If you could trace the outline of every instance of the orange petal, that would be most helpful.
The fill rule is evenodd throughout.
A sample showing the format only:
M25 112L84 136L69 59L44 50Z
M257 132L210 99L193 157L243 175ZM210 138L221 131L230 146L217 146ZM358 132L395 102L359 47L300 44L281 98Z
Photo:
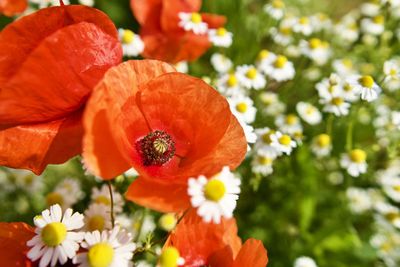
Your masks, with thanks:
M26 243L29 240L35 235L34 228L24 223L0 223L0 261L3 266L11 266L30 267L34 265L26 258L26 254L28 250Z
M268 262L268 258L266 249L264 247L262 242L258 240L254 239L248 239L244 244L240 250L234 262L234 263L233 267L264 267L266 266Z
M0 3L0 14L4 14L6 16L13 16L21 13L26 9L28 4L27 1L28 0L1 0Z
M202 16L202 20L207 23L209 28L212 29L223 27L226 23L226 18L227 17L218 15L206 13L202 13L201 16Z
M176 71L173 67L168 64L159 61L149 60L131 60L110 69L94 90L92 95L87 104L84 116L84 123L85 133L83 143L83 154L84 160L90 171L101 177L109 179L114 177L120 174L130 166L131 158L131 152L137 137L148 133L147 125L142 114L135 103L135 95L138 89L138 86L164 73Z
M81 6L66 6L43 9L33 14L22 18L7 26L0 34L0 98L0 120L2 124L37 123L61 118L83 106L92 89L102 77L107 69L121 61L122 53L115 27L105 14L95 9Z
M81 123L81 113L78 112L67 118L45 123L25 125L17 126L0 130L0 165L16 168L21 168L28 169L39 175L48 164L59 164L80 153L81 149L82 128Z
M141 177L139 177L130 185L127 192L125 196L129 200L134 202L140 205L151 208L160 212L180 212L185 210L190 207L189 197L187 193L187 187L183 185L177 185L159 182L156 180L148 179Z
M188 1L176 0L163 0L163 4L161 16L161 27L164 32L179 31L184 31L179 25L180 19L178 14L181 12L190 13L194 12L198 12L201 6L201 0L192 0Z
M149 26L149 24L158 24L160 16L161 16L162 4L162 0L131 0L130 3L131 8L134 16L139 23L139 24Z

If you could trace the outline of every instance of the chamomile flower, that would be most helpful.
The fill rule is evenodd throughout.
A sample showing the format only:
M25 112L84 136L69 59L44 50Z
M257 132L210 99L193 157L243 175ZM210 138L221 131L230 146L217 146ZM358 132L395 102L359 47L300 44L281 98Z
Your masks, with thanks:
M234 96L243 95L243 91L235 74L236 73L226 73L228 74L224 74L217 79L216 84L217 90L226 96Z
M287 26L283 24L281 24L278 28L272 27L270 30L270 34L275 43L280 45L285 46L289 45L292 41L293 39L292 28L291 26Z
M354 86L354 90L359 94L361 95L361 99L365 100L369 102L373 101L377 99L381 91L381 88L377 85L372 77L368 75L364 75L366 76L356 76L348 79L349 84Z
M110 231L103 231L101 232L97 231L85 233L84 240L81 245L86 251L78 254L73 258L73 263L78 265L80 267L125 267L132 266L131 260L133 256L133 252L136 248L136 244L132 242L132 237L117 226Z
M232 112L238 119L243 121L247 123L251 123L254 122L256 115L257 110L254 106L253 100L250 98L246 96L242 95L236 95L238 96L233 96L228 98L228 102L230 106Z
M266 176L272 173L273 171L272 164L276 157L276 153L268 153L267 151L259 150L255 156L254 155L253 159L251 163L251 166L253 173L260 174L264 176Z
M300 43L300 49L303 55L304 55L309 58L313 61L318 65L324 65L329 59L331 55L330 44L325 41L321 41L321 40L317 38L313 38L308 41L302 40Z
M257 68L262 72L263 72L265 75L266 71L272 63L276 58L276 55L272 52L269 51L265 49L264 49L260 51L257 57L256 64Z
M366 16L373 17L378 15L380 11L380 5L371 1L372 2L367 2L362 4L360 7L361 14L365 15Z
M118 225L130 233L134 239L139 240L143 240L148 234L156 229L156 225L154 221L154 217L150 214L143 214L143 211L136 211L131 217L123 213L119 215L115 218L115 225Z
M279 100L278 96L276 93L270 92L262 92L259 96L260 100L263 105L263 113L270 116L276 116L284 112L285 112L286 108L285 104Z
M273 18L277 20L279 20L282 18L283 18L285 10L285 5L283 1L281 0L273 0L272 2L265 5L263 10Z
M111 207L111 199L109 189L108 187L105 183L100 189L96 188L96 187L92 189L92 194L91 199L92 203L102 204L108 207ZM112 187L113 200L114 208L114 212L118 213L122 211L123 201L121 194L120 194L113 188Z
M253 66L249 65L241 65L243 66L238 66L238 67L235 74L238 79L238 80L244 87L249 89L253 88L257 90L264 88L266 84L266 80L264 76Z
M292 62L288 61L288 60L285 56L281 55L278 55L273 61L273 62L265 67L265 72L270 78L279 82L287 81L293 79L295 75L295 70Z
M207 33L208 27L207 23L203 22L201 14L197 13L190 13L180 12L178 15L180 19L179 26L183 28L186 31L191 31L198 35Z
M361 30L365 33L373 35L381 35L385 29L384 22L385 22L384 17L383 15L378 15L373 18L365 18L361 20Z
M188 182L188 193L190 197L192 206L197 208L197 214L202 217L206 223L213 222L219 225L221 217L230 218L233 216L233 212L236 206L236 202L239 197L240 189L240 180L234 176L234 175L229 169L229 167L224 167L221 172L208 179L204 176L200 176L197 178L190 178Z
M351 16L345 16L336 26L335 24L334 30L335 34L343 41L348 44L350 44L354 42L358 39L360 34L356 19Z
M88 6L93 7L95 3L95 0L79 0L78 2L83 5L84 5Z
M163 250L160 256L158 265L156 266L159 267L174 267L181 266L185 264L185 260L181 257L179 252L178 249L172 246L169 246Z
M246 140L248 144L247 149L247 151L250 151L251 149L252 148L248 145L255 143L257 139L257 137L254 131L254 128L250 125L241 120L238 120L238 121L242 128L244 132Z
M306 36L309 36L313 31L310 18L306 17L299 17L301 18L297 18L295 23L293 26L293 31L297 33L300 33Z
M168 231L168 232L173 230L176 226L178 221L176 215L173 213L166 213L161 216L159 220L159 225L163 230Z
M295 141L288 135L286 134L282 134L281 132L277 131L270 136L271 140L271 145L277 150L278 154L282 154L283 153L287 155L290 155L292 151L297 145Z
M61 206L64 211L68 208L72 207L80 198L82 196L80 191L79 190L76 194L74 193L69 193L69 190L65 188L61 187L57 188L57 186L53 191L49 192L46 196L46 202L48 207L57 204Z
M230 47L232 43L233 38L233 34L225 29L226 28L220 27L222 28L215 29L211 29L208 31L209 39L214 46L221 47Z
M45 8L51 6L58 6L60 5L60 1L58 0L29 0L30 3L35 4L37 5L39 9ZM69 0L65 0L62 2L66 5L69 5L70 3L70 1Z
M309 103L305 102L298 102L296 106L296 110L302 119L311 125L315 125L320 123L322 119L322 116L320 112L316 107Z
M352 61L351 60L347 58L342 58L344 59L338 59L333 61L332 65L336 73L338 73L339 76L344 77L346 77L355 74L354 66Z
M128 29L124 29L120 28L118 31L119 39L122 45L123 52L124 56L133 57L137 56L143 52L144 48L144 44L140 36L136 34L132 31Z
M347 81L343 81L340 86L342 90L341 93L345 101L350 102L354 102L358 100L359 100L359 95L358 97L356 86L355 88L354 84L350 83Z
M312 152L318 157L320 158L321 157L328 156L330 153L332 149L331 137L327 134L320 134L313 138L313 139L311 147Z
M366 159L367 157L366 152L360 149L354 149L349 152L345 154L342 155L340 162L341 167L347 170L348 174L354 177L356 177L363 173L367 172L367 166Z
M43 187L43 180L42 176L38 176L31 172L32 171L25 170L13 169L9 169L15 181L15 185L20 188L31 194L39 192Z
M80 184L77 179L70 178L66 178L63 180L56 186L55 191L61 190L66 192L71 198L73 197L75 198L74 201L71 201L71 205L75 204L77 202L84 197L84 193L82 191Z
M89 207L84 213L85 217L85 229L88 231L92 232L96 230L101 231L108 229L111 229L110 210L106 205L93 203Z
M359 214L369 210L372 208L372 200L369 194L366 190L354 187L349 187L346 191L346 195L348 199L349 203L350 210L355 213Z
M263 127L265 128L260 128L255 130L256 136L257 136L257 140L255 144L255 148L257 151L261 151L264 153L270 154L272 158L273 157L275 158L280 154L276 147L272 145L272 141L271 136L276 132L267 127Z
M219 73L227 73L233 66L233 64L231 60L227 57L222 54L218 53L214 53L211 57L210 62L214 69Z
M302 132L302 126L300 122L300 119L294 114L290 114L286 115L280 115L276 117L275 123L278 127L281 132L286 133L292 135L297 132Z
M26 243L31 248L27 254L27 256L30 260L35 261L40 259L39 267L54 266L58 263L65 264L68 259L72 259L75 255L79 248L79 243L83 237L83 233L79 233L73 230L78 230L84 225L83 216L79 213L73 213L72 209L67 209L63 215L60 205L54 205L43 211L39 216L34 217L34 223L36 227L35 236Z
M317 265L313 259L309 257L304 256L300 256L302 257L297 258L294 263L294 267L317 267Z
M331 96L336 96L341 94L342 92L340 85L341 79L339 76L333 73L334 74L331 74L329 78L324 79L320 82L316 84L316 88L320 97L324 99L329 99L333 97Z
M324 104L323 111L326 112L334 114L336 116L344 116L348 115L350 106L350 103L346 102L344 98L342 96L338 95L336 96L332 96L329 98L322 99L320 100L321 104Z
M384 81L387 82L389 82L393 80L398 81L400 80L400 67L397 61L395 60L387 60L389 61L385 61L383 69L383 71L385 75Z
M386 222L395 227L400 229L400 209L386 202L381 202L377 204L379 205L375 205L375 208L379 214L377 215L377 219L386 221Z
M175 69L179 72L184 73L188 73L189 69L189 66L187 61L181 61L173 65Z
M330 30L332 27L332 22L327 15L328 14L322 13L318 13L310 17L311 23L313 26L313 30L314 32L318 32L324 30Z

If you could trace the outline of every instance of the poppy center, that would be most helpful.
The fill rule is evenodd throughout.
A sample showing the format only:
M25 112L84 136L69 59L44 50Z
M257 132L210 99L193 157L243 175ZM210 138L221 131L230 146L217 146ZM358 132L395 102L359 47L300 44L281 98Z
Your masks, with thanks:
M172 139L172 137L163 131L157 130L150 133L143 138L137 142L137 149L141 154L143 158L143 163L145 166L154 165L162 165L170 160L174 156L175 152L175 143Z

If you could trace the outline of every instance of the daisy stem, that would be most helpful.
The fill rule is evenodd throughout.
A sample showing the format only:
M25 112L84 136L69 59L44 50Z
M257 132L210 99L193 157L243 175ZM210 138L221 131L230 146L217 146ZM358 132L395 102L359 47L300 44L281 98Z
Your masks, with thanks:
M332 139L332 131L334 116L333 114L329 114L327 121L326 130L327 135L329 135Z
M139 238L141 234L145 218L148 212L148 210L149 209L145 208L142 213L142 215L139 222L139 227L137 231L137 234L135 238L135 242L139 241Z
M347 151L350 151L352 148L352 144L353 128L353 121L351 120L348 125L347 129L346 138L346 147Z
M112 186L111 181L108 181L108 187L110 195L111 205L111 213L110 211L111 219L112 227L114 228L115 223L114 214L114 202L112 190Z

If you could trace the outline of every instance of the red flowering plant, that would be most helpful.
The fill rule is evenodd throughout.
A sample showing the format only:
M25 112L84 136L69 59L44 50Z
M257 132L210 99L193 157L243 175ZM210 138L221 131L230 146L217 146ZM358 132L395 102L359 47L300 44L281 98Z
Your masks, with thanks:
M27 0L0 0L0 14L11 17L12 16L22 13L28 7L28 3Z

